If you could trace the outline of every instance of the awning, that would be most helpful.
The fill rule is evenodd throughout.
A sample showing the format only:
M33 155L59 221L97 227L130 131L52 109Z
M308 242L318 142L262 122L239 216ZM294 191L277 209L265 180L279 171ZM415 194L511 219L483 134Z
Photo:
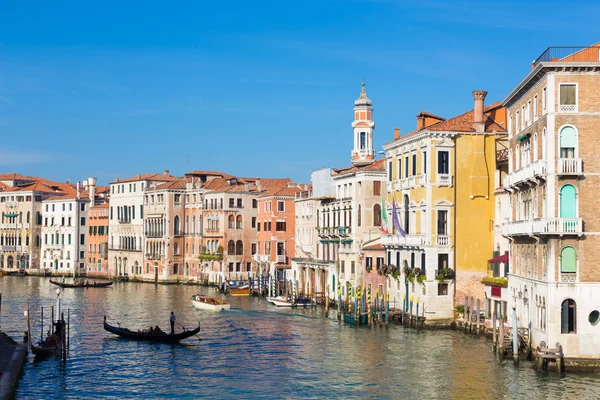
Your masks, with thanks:
M505 254L495 257L489 260L488 259L488 263L508 263L509 259L509 252L505 252Z
M521 142L522 141L530 137L531 135L531 133L527 133L523 135L518 138L517 141Z

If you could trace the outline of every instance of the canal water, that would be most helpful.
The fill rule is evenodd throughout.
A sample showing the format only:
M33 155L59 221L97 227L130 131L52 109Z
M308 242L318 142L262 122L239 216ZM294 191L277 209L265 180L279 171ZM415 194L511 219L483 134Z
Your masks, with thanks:
M341 325L333 316L326 317L322 309L277 309L261 298L231 298L232 310L216 313L197 311L191 307L189 298L198 292L215 294L212 289L192 286L117 283L107 289L66 289L60 291L61 308L71 310L71 342L67 362L63 364L55 358L39 362L29 355L16 391L16 399L141 398L219 398L350 398L433 399L511 399L600 398L600 376L571 374L561 379L555 373L536 373L526 361L515 367L512 362L499 362L495 358L488 340L449 331L418 331L393 325L387 328L357 329ZM44 306L46 318L50 303L56 303L56 288L44 277L2 277L0 281L2 300L1 328L15 339L20 338L25 327L24 311L28 300L33 321L32 333L35 340L40 337L39 309ZM175 311L178 322L192 329L201 320L200 340L194 337L179 345L152 344L122 340L103 330L102 319L105 314L110 322L135 329L158 325L168 330L170 311Z

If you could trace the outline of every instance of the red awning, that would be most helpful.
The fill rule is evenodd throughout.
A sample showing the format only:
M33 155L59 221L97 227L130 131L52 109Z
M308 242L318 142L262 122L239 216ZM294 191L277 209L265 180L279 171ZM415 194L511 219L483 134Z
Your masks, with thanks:
M509 259L509 253L507 252L505 252L505 254L495 257L487 261L490 263L508 263Z

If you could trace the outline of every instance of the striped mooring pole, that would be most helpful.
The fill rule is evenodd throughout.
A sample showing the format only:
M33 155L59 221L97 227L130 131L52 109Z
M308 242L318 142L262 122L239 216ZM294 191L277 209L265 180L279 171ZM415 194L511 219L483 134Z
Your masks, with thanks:
M367 306L368 320L368 324L370 327L372 322L371 307L371 290L370 285L367 289Z
M338 280L337 286L338 302L338 318L342 312L342 307L341 288L341 284Z

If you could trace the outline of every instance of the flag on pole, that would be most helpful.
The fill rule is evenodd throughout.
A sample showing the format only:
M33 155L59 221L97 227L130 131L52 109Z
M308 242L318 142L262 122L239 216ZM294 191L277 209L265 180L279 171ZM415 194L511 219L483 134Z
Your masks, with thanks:
M395 202L395 199L392 199L392 218L393 226L398 233L402 236L404 237L406 236L406 232L402 229L399 221L398 214Z
M381 205L381 230L384 234L389 235L389 227L387 218L387 214L384 201L382 196Z

